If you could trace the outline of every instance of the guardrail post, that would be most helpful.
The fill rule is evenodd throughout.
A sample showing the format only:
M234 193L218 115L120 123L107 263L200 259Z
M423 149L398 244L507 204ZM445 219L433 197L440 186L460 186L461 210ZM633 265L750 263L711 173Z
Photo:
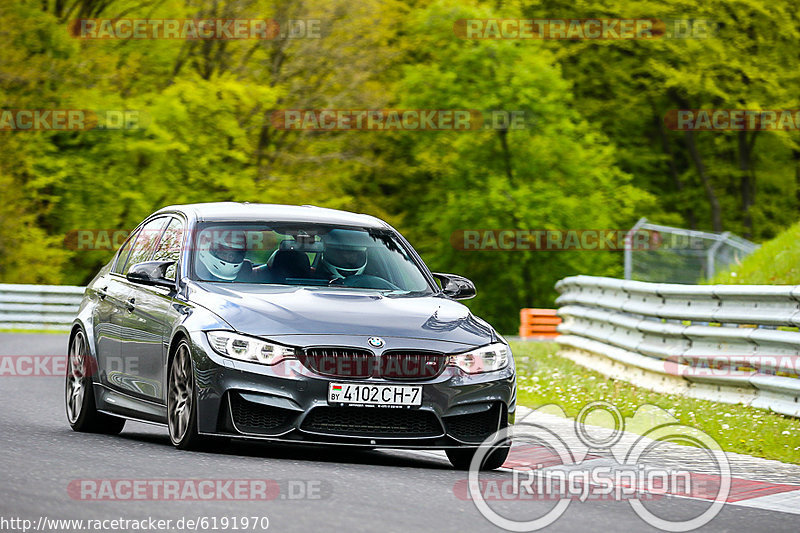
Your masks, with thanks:
M638 230L642 226L647 222L647 218L641 217L626 235L624 239L624 279L628 280L632 279L632 265L633 267L632 258L632 248L633 236Z
M708 249L707 256L706 273L707 279L712 279L715 274L715 255L717 251L724 243L730 234L730 232L724 232L718 236L715 243Z

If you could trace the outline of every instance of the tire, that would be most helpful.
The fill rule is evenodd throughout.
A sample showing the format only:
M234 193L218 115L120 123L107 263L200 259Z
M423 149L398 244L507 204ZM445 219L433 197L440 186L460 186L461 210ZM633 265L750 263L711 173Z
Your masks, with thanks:
M448 458L455 469L460 470L469 470L473 457L479 448L452 448L445 450ZM485 471L494 470L502 466L506 460L509 454L511 445L510 443L495 448L485 456L480 469Z
M87 342L83 330L79 330L73 337L69 347L65 385L65 404L67 419L73 431L106 434L119 434L126 424L124 419L97 412L93 386L93 375L96 369L96 365L93 358L89 355Z
M208 442L197 433L197 414L196 387L190 348L186 340L181 340L170 365L167 396L167 413L169 434L171 442L176 448L184 450L193 450L203 448Z

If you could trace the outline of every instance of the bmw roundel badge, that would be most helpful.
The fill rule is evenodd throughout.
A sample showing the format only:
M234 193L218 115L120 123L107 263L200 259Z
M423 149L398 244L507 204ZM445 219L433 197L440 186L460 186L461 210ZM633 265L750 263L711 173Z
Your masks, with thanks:
M368 344L372 347L376 348L380 348L384 346L385 344L384 340L378 337L370 337L368 340Z

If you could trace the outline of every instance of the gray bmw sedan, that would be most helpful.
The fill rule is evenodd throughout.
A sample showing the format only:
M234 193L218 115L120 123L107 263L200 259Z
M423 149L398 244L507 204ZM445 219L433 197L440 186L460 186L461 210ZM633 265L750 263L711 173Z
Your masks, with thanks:
M309 206L267 205L229 202L174 206L161 209L143 221L90 283L71 331L65 393L67 419L75 431L119 433L128 419L166 425L173 445L182 449L222 445L226 437L351 446L444 449L455 468L468 468L478 449L483 469L495 469L505 462L511 442L493 437L514 419L516 392L514 360L507 342L458 300L476 296L475 286L464 277L430 272L412 246L388 224L371 216Z

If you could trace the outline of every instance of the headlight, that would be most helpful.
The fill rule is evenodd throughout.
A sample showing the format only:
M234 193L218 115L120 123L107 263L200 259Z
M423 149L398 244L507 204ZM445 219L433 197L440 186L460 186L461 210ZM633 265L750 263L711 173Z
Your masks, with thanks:
M508 346L500 343L496 343L468 352L449 356L448 361L449 365L456 366L465 372L473 374L495 371L505 368L508 364L510 356L510 350Z
M221 355L245 361L273 365L285 359L294 357L295 353L293 348L270 343L262 340L225 331L208 331L206 335L212 348Z

